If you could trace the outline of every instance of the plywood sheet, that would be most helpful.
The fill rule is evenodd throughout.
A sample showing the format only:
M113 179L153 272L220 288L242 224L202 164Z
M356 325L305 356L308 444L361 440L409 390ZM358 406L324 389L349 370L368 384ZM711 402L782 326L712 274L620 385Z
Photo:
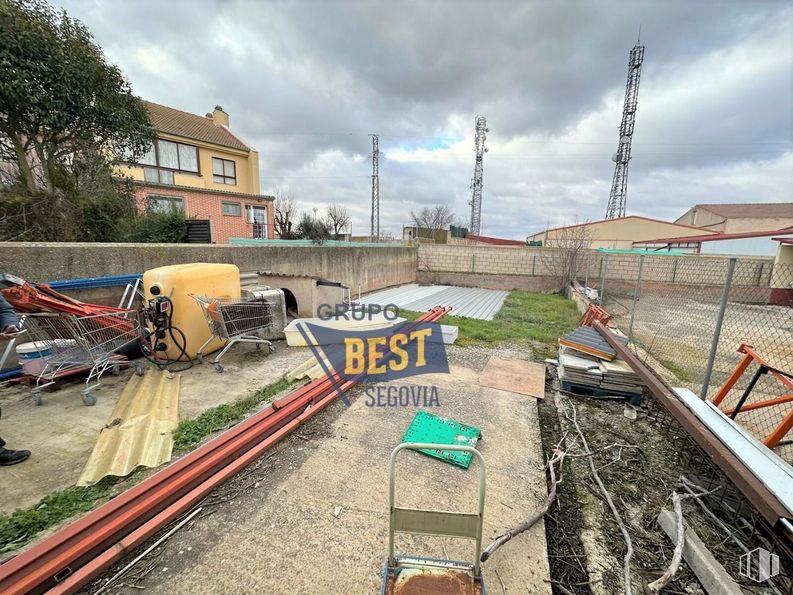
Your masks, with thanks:
M501 358L492 356L479 378L479 384L483 386L526 395L541 399L544 398L545 368L542 364L522 360Z

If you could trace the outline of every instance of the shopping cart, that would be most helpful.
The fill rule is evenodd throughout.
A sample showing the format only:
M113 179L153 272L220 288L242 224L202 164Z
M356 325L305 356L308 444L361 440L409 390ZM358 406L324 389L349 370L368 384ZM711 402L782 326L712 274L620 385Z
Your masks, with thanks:
M197 353L198 362L203 362L203 350L214 340L218 338L229 341L212 362L217 372L221 373L224 369L220 361L224 354L236 343L251 343L256 344L257 349L261 349L261 345L267 345L270 352L274 352L275 348L269 340L260 337L255 333L270 329L274 323L273 311L276 306L274 302L254 297L225 298L196 296L193 297L201 307L210 330L211 335L199 349Z
M42 405L42 391L60 378L87 371L86 386L81 392L83 403L89 406L96 404L96 396L92 393L100 386L99 379L109 368L113 374L118 374L121 366L129 363L127 357L117 352L140 338L140 323L135 309L121 312L84 316L53 314L27 314L24 319L24 327L39 356L23 369L23 373L36 379L32 391L36 405ZM142 366L136 364L136 374L141 375L145 372Z

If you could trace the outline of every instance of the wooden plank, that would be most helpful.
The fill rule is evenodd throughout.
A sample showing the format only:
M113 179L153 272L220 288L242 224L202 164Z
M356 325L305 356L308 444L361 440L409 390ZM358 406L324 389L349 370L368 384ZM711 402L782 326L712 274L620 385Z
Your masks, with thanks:
M545 369L544 365L523 360L501 358L492 356L479 378L479 384L482 386L527 395L540 399L544 399L545 381Z

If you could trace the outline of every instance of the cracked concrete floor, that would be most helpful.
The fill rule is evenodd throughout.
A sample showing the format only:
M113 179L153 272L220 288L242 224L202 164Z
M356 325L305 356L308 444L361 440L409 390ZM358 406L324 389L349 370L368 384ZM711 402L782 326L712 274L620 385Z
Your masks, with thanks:
M203 516L184 528L148 557L152 569L134 588L124 587L123 592L136 593L141 587L152 593L379 593L387 540L388 457L417 411L414 407L381 408L368 406L364 386L351 390L352 404L349 408L337 401L212 496L204 504ZM440 405L430 411L483 429L479 447L486 460L488 477L483 546L498 534L528 517L547 496L536 400L519 394L478 387L477 378L488 357L462 358L464 365L455 365L455 355L470 350L456 349L452 353L450 374L418 376L400 384L433 384L438 386ZM407 452L397 466L397 504L448 510L474 510L476 500L477 462L466 471L414 452ZM549 593L550 586L544 526L542 522L504 546L484 565L484 577L491 593L514 593ZM454 559L472 559L472 541L397 535L397 552Z

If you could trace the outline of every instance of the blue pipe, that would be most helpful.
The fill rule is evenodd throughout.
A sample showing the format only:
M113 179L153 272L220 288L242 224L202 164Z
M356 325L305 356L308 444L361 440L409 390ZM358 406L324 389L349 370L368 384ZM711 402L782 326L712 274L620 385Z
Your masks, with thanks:
M134 274L130 275L120 275L90 278L54 281L46 283L52 288L58 290L73 290L82 289L103 287L124 286L128 284L134 284L137 279L141 278L141 274Z

